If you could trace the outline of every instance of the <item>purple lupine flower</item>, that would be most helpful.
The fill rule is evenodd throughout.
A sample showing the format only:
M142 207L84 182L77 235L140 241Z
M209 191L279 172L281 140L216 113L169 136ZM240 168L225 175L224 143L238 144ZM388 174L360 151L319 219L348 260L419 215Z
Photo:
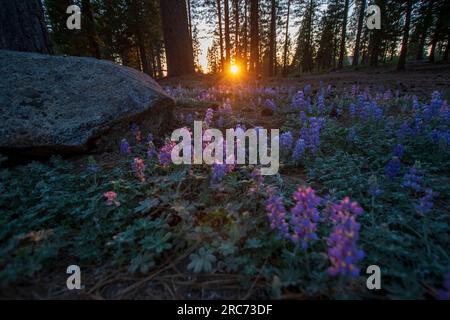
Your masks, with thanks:
M305 107L306 106L305 101L305 96L303 91L298 91L292 98L292 106L294 109L298 109L303 110Z
M439 112L441 108L442 104L441 94L439 91L435 91L432 93L432 97L431 102L429 108L429 118L431 118L437 115Z
M254 182L254 187L250 188L249 192L257 192L261 189L262 185L263 187L264 177L261 173L260 169L256 168L252 171L251 175L252 179Z
M384 170L386 178L390 181L394 181L399 173L400 173L401 165L399 158L394 156L391 160L389 160Z
M354 103L350 103L349 106L349 114L351 119L354 119L356 116L356 105Z
M185 122L190 123L194 122L193 121L193 116L190 112L185 118Z
M277 106L274 100L272 99L266 99L264 103L265 106L270 109L274 111L277 109Z
M369 187L368 192L371 196L376 197L382 194L384 192L379 187L377 179L375 175L371 175L371 176L368 181L368 185Z
M227 171L227 165L222 163L217 162L217 160L212 164L211 169L211 173L212 171L211 178L211 183L213 184L217 184L220 182L221 182Z
M149 133L147 136L147 140L146 138L147 143L153 143L154 137L152 133Z
M359 90L358 91L358 87L355 83L354 85L352 85L351 93L353 97L356 97L357 94Z
M385 100L389 100L392 99L393 95L392 96L392 92L391 90L387 90L383 95L383 99Z
M305 95L308 95L312 93L312 88L311 84L306 84L304 87L303 91Z
M212 108L208 108L205 115L204 121L207 127L210 127L211 124L213 119L214 112Z
M363 213L363 211L356 202L350 202L350 200L347 196L340 204L332 204L329 210L331 214L330 219L334 222L334 226L330 235L327 239L328 248L328 255L332 266L328 270L329 274L333 276L340 275L349 275L355 277L359 275L360 270L355 264L364 258L364 251L358 249L356 245L359 237L360 224L356 220L357 216Z
M277 230L282 238L286 238L289 237L289 227L286 221L286 211L283 202L283 198L279 196L273 195L269 198L266 204L267 215L270 223L270 227L274 230Z
M98 173L101 169L101 167L100 167L92 156L91 155L88 159L88 161L87 170L92 173Z
M349 130L347 137L347 140L352 142L356 140L356 129L353 127L352 126Z
M450 131L433 129L429 135L429 137L433 143L439 146L444 149L450 147Z
M402 140L413 135L414 133L413 129L412 129L406 121L405 120L397 131L396 136L397 134L398 139Z
M422 176L418 168L420 166L417 164L413 165L415 166L410 167L408 172L404 175L403 180L401 184L402 187L412 189L417 192L422 190Z
M425 191L425 195L419 199L418 204L415 205L416 212L422 215L429 213L433 207L433 197L438 193L434 193L432 189L426 189Z
M448 273L443 284L444 289L439 289L437 292L437 298L440 300L450 300L450 273Z
M318 109L318 113L321 114L325 111L325 100L323 94L320 94L318 97L318 103L317 107Z
M339 103L336 108L336 112L339 117L343 114L343 107L342 103Z
M293 232L291 239L295 244L300 243L303 249L307 248L310 241L318 239L316 232L317 228L317 223L320 219L318 207L321 203L322 199L315 195L315 191L310 187L307 188L301 187L294 193L293 198L296 202L295 206L291 209L292 217L290 222L292 226Z
M300 160L304 153L304 151L306 147L306 143L305 143L304 139L299 138L296 143L292 156L293 160L297 163Z
M129 154L131 152L131 148L127 140L125 138L121 140L120 147L120 153L123 154Z
M171 152L176 143L173 142L168 142L162 147L160 149L158 153L158 160L160 165L164 167L168 166L172 161L171 156Z
M413 110L416 114L420 109L420 106L417 96L415 96L413 97L413 101L412 108L413 106Z
M151 142L152 146L148 146L147 153L147 157L148 159L152 159L153 157L157 156L158 152L157 153L155 146L154 148L153 142L152 144Z
M306 146L312 154L316 154L318 150L320 143L320 134L321 128L323 124L323 118L310 117L308 120L309 124L301 129L301 137L305 140Z
M289 153L291 151L293 144L293 136L291 132L290 131L288 132L282 133L279 140L281 150L285 153Z
M301 112L300 110L300 123L302 126L306 125L308 117L307 119L307 117L306 112L302 110Z
M393 155L400 159L404 158L403 157L404 151L404 146L402 144L398 144L394 147L393 151Z

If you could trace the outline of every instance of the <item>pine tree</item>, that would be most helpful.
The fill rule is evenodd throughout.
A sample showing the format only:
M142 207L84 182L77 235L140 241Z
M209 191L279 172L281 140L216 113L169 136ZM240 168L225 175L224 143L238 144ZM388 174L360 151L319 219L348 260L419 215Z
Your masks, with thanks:
M194 73L194 61L192 43L189 34L186 7L184 1L174 0L160 0L161 15L167 63L168 76L176 76Z
M397 67L397 70L405 70L406 62L406 57L408 46L408 42L410 26L411 17L412 5L412 1L406 1L404 31L400 55Z

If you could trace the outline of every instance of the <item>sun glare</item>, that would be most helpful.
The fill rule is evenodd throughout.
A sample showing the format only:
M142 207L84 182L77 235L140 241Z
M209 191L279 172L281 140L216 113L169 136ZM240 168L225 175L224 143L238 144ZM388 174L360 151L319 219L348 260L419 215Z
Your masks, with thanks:
M231 64L230 69L231 74L235 75L239 73L239 67L236 65L232 65Z

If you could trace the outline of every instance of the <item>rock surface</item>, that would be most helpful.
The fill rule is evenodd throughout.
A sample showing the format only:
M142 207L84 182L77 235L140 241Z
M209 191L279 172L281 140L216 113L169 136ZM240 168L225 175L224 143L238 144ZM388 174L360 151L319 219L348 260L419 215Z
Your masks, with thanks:
M130 68L120 66L112 62L88 58L53 56L22 52L0 51L0 153L22 153L36 155L47 155L55 153L77 153L86 151L95 146L117 147L121 138L128 132L132 122L140 125L143 136L150 132L157 136L162 136L170 127L173 122L174 100L166 95L159 85L147 75Z

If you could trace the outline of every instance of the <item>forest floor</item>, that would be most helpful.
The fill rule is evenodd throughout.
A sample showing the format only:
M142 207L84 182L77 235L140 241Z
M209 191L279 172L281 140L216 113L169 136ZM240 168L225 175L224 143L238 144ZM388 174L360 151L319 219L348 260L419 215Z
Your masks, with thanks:
M31 217L20 222L16 214L1 221L11 229L1 231L1 255L11 257L0 263L1 275L0 297L15 299L218 299L277 298L292 299L357 297L362 298L434 298L450 264L448 195L449 185L449 164L448 149L432 149L429 156L426 142L403 141L407 155L403 164L412 166L419 160L429 178L426 183L437 185L436 208L428 223L435 230L425 230L425 235L410 229L421 226L420 218L403 213L412 201L420 201L421 192L411 196L406 192L396 193L398 188L382 177L391 147L400 142L391 135L385 136L379 124L351 122L347 116L339 117L333 107L322 115L329 121L324 130L318 158L307 155L298 165L287 161L281 165L279 177L264 182L266 186L277 187L288 200L299 185L311 184L322 198L341 199L344 194L356 199L366 212L379 213L379 218L361 218L362 230L361 240L367 257L389 265L388 286L380 296L364 291L361 278L345 285L327 278L325 241L306 254L294 252L288 243L280 245L276 237L267 239L265 205L268 195L265 191L252 192L259 187L247 171L232 172L220 187L208 185L209 169L194 171L159 168L156 162L148 166L146 185L139 185L128 168L131 158L124 159L118 152L94 155L95 163L104 170L93 179L86 171L93 158L87 156L13 168L1 174L6 177L5 188L15 185L20 192L4 194L0 204L21 201L21 210ZM248 128L258 126L296 132L300 129L295 122L299 112L289 111L290 95L310 84L312 100L319 96L319 89L331 85L334 96L327 97L327 103L347 104L352 86L357 85L361 93L367 86L371 92L383 93L389 90L399 97L416 95L422 101L429 101L433 91L439 90L444 98L450 98L450 64L413 64L404 72L396 72L393 67L366 68L288 78L258 80L258 86L268 88L263 93L253 92L253 99L272 97L279 107L275 110L247 99L233 105L231 114L227 114L226 124L241 124ZM187 117L202 118L209 107L219 114L225 97L235 101L234 93L221 89L214 94L221 99L197 98L212 87L232 87L235 81L217 76L196 76L159 81L161 85L179 95L175 112L180 123L187 123ZM66 267L71 264L80 264L83 289L70 291L66 287ZM367 196L367 181L370 175L377 175L385 194L375 206L373 197ZM111 188L119 194L120 207L106 207L102 195ZM385 114L396 114L394 108L399 104L412 102L390 97L381 102ZM351 125L360 135L361 141L350 148L345 140ZM144 241L149 233L158 234L158 239L151 239L152 257L147 255ZM304 273L304 260L318 266L318 272ZM199 260L204 272L195 273L188 265ZM34 225L31 219L41 218L43 212L51 216ZM402 110L401 118L410 119L410 112ZM135 152L145 153L147 149L136 146ZM405 275L414 277L412 288ZM381 217L387 211L392 212L391 218ZM151 224L164 218L164 225ZM391 264L393 259L401 261L395 266ZM33 194L38 189L46 189L39 194ZM76 213L84 217L67 217ZM112 221L109 226L103 215ZM55 219L56 223L49 223L47 219ZM272 89L280 93L267 93ZM397 247L389 251L394 242ZM409 227L402 224L407 219ZM64 228L59 229L58 220Z

